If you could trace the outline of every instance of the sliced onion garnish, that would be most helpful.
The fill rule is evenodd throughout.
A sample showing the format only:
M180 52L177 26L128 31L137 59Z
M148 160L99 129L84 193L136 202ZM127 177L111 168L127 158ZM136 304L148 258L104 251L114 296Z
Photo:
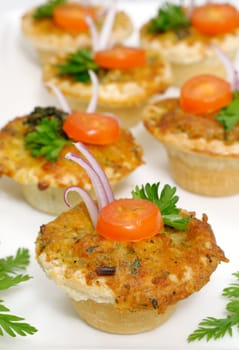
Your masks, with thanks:
M85 204L88 211L93 224L95 227L97 220L99 211L94 201L88 192L81 188L76 186L71 186L66 189L64 193L64 200L65 202L68 207L72 207L72 206L68 200L68 194L73 191L78 193L81 197Z
M88 24L91 37L92 45L92 50L94 53L97 49L97 44L99 40L99 35L97 31L96 27L91 17L90 16L86 16L85 21L86 19L87 24Z
M60 104L63 111L69 114L72 112L70 107L65 97L59 88L52 83L50 82L46 82L45 85L50 88L52 89L58 100Z
M114 199L114 197L112 189L107 177L104 171L100 165L91 153L85 146L85 145L80 142L76 142L78 143L74 143L75 147L83 154L88 161L91 166L95 172L96 173L97 173L99 177L105 193L106 195L107 201L108 203L107 204L113 201Z
M224 67L226 71L227 79L230 84L233 91L236 91L234 90L238 89L239 85L238 73L233 62L232 61L217 45L213 44L209 45L214 49L218 57L224 66Z
M99 209L101 209L110 202L108 200L105 191L100 178L96 171L93 168L88 162L75 153L70 152L65 155L65 159L69 159L75 162L81 166L86 172L90 178L93 186L98 204Z
M86 111L87 113L91 113L95 112L97 104L99 92L99 84L97 76L93 71L90 70L88 71L91 79L92 85L92 94L91 99L88 106Z
M110 43L110 34L111 34L114 22L117 9L117 0L114 0L110 2L110 6L107 14L102 28L100 33L99 40L97 46L97 50L102 50L108 48L108 47Z

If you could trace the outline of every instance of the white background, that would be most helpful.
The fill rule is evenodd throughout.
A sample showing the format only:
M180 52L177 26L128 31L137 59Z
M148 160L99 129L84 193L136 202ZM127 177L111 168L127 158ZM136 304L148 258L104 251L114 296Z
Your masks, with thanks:
M212 198L195 195L178 188L180 199L179 206L189 210L195 210L200 218L203 212L207 213L218 243L223 249L230 260L228 264L222 263L212 276L210 283L200 291L179 304L173 317L162 326L154 331L138 335L124 336L106 334L92 329L79 320L72 308L67 297L55 285L52 281L48 280L34 259L34 244L40 225L52 220L51 216L38 212L30 207L24 200L17 184L3 177L0 181L0 256L14 254L18 247L28 247L31 253L31 262L28 272L32 275L33 279L17 287L0 294L13 313L25 317L28 322L36 326L39 331L33 336L11 338L6 336L0 340L0 349L36 350L91 349L148 349L171 350L203 349L212 350L239 350L239 334L235 330L232 338L227 336L222 340L187 344L186 337L196 328L199 321L206 316L225 317L224 309L226 301L221 295L222 289L233 281L231 273L239 270L239 217L238 213L239 195L222 198ZM31 112L36 105L43 105L56 104L56 100L45 91L41 81L41 70L35 59L34 53L26 46L20 31L20 21L21 13L31 5L40 1L24 0L0 0L0 7L1 15L0 31L0 126L19 115ZM160 181L162 185L166 183L175 185L168 168L167 158L162 146L155 140L140 125L132 130L138 140L144 147L145 163L117 188L117 196L129 196L132 188L137 184ZM133 18L136 28L158 9L159 1L149 0L141 1L137 0L119 1L119 6L125 8ZM138 39L136 33L132 40ZM8 10L4 16L3 9Z

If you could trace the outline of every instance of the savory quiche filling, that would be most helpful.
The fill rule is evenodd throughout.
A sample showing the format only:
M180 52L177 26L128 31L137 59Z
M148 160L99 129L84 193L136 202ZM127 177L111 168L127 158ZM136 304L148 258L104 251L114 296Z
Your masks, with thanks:
M64 213L48 224L42 226L36 244L37 259L47 274L51 278L68 293L71 298L77 301L91 299L97 302L112 303L120 310L137 311L141 310L154 309L159 313L163 313L168 306L175 303L197 291L208 282L211 274L216 268L220 261L227 261L222 250L217 246L214 235L205 214L200 221L194 214L182 211L181 215L191 215L187 230L183 231L165 226L163 230L150 239L145 239L134 242L119 242L105 239L95 231L85 206L82 204Z
M147 130L153 135L163 142L173 145L186 150L197 151L218 155L229 155L237 157L239 153L239 124L235 125L230 131L226 132L222 124L217 121L215 117L218 113L218 111L210 112L205 115L201 115L185 112L180 106L179 98L169 98L167 99L159 100L147 106L144 112L144 124Z
M125 70L119 69L106 69L100 68L97 72L97 76L99 80L99 93L98 104L107 106L108 107L124 107L141 105L146 100L154 94L165 91L171 82L172 78L171 70L169 65L159 53L149 50L151 51L146 52L147 63L143 66ZM72 75L66 73L62 74L58 67L66 63L67 61L67 57L63 57L59 58L56 58L48 64L44 65L43 70L43 81L52 83L59 87L65 96L72 97L81 101L87 101L90 99L92 92L92 85L86 82L75 79Z
M66 140L55 161L48 160L43 156L32 156L31 150L26 147L25 136L32 130L31 115L34 114L36 119L39 109L36 108L33 113L26 116L18 117L6 124L0 131L0 175L6 175L21 184L35 184L42 190L52 187L64 187L72 185L76 185L81 186L87 189L91 189L91 182L84 170L72 162L65 159L65 154L71 151L76 151L73 143ZM111 182L115 183L131 173L137 167L142 164L142 149L136 142L131 132L121 128L119 140L109 145L86 145L104 169ZM53 107L51 111L56 111Z
M32 42L36 48L43 50L48 50L56 54L60 54L66 52L71 52L81 47L91 47L91 35L89 30L78 33L70 32L63 29L56 25L52 19L48 17L44 17L40 19L34 19L34 10L30 10L22 16L22 29L24 36ZM128 37L132 33L133 29L132 22L127 14L122 11L117 11L114 22L111 35L114 42L119 43ZM102 15L97 18L95 22L96 29L100 31L103 25L105 18L104 12L101 9ZM94 7L99 11L99 7Z

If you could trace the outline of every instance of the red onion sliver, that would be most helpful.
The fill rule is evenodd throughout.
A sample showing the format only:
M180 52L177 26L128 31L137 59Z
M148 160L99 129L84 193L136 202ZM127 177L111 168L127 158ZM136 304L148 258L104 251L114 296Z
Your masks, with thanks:
M110 184L106 175L104 171L100 165L94 157L88 150L85 146L85 145L80 142L76 142L78 143L74 143L75 147L83 154L88 161L91 166L98 175L99 177L105 192L107 199L107 204L113 201L114 199L114 195Z
M115 1L111 1L109 9L107 14L102 28L100 33L99 40L97 46L97 50L102 50L108 48L109 44L110 36L114 22L117 8L117 0L113 0Z
M59 88L52 83L50 82L46 82L45 85L50 88L52 89L58 100L60 104L63 111L69 114L72 113L71 109L65 97Z
M87 113L91 113L95 112L97 104L99 92L99 84L97 76L93 71L89 70L89 74L91 79L92 85L92 96L86 111Z
M66 204L68 207L72 207L69 201L68 200L68 196L69 192L75 191L76 192L80 195L86 206L90 216L92 222L94 226L96 226L98 215L98 209L89 193L83 189L79 187L75 186L71 186L66 189L64 193L64 200Z
M65 159L69 159L75 162L81 166L86 172L90 178L93 186L98 203L99 210L100 209L101 209L106 205L109 203L106 193L103 186L99 175L87 161L82 158L78 155L71 152L70 152L65 155Z
M238 75L235 67L232 61L219 47L214 44L211 44L211 46L215 51L218 57L221 61L225 68L227 76L227 79L230 84L233 91L237 88L239 83L238 80Z
M92 45L92 51L95 52L96 52L97 48L97 43L99 39L99 35L96 29L96 27L91 17L90 16L86 16L85 21L86 19L87 24L88 24L91 37Z

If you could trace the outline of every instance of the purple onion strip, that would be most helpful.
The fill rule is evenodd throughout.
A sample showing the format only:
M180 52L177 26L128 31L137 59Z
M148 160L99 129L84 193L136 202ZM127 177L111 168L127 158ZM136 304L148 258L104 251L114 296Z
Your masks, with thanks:
M99 35L97 31L96 27L91 17L90 16L86 16L85 21L86 19L87 24L88 24L91 37L92 45L92 50L94 53L97 49L97 43L99 40Z
M76 142L78 143L74 143L75 147L83 154L90 164L91 166L98 175L100 179L102 185L107 198L107 204L113 201L114 199L114 195L110 184L106 175L104 171L100 165L94 157L88 150L85 146L85 145L80 142Z
M113 0L115 1L111 1L109 9L104 22L103 26L101 30L97 47L97 50L102 50L108 48L110 44L109 39L110 39L110 35L112 31L112 29L114 22L117 9L117 0Z
M89 74L91 79L92 85L92 96L86 111L86 113L91 113L95 112L97 104L99 92L99 84L97 76L93 71L89 70Z
M52 83L50 82L45 83L46 86L52 89L60 104L60 105L64 112L71 114L72 112L70 107L65 97L59 88Z
M72 206L68 200L68 196L69 192L75 191L76 192L80 195L85 204L90 216L92 222L94 226L96 226L98 215L98 209L89 193L83 189L79 187L75 186L71 186L66 189L64 193L64 200L66 204L68 207L72 207Z
M103 186L99 175L97 173L89 163L78 155L71 152L70 152L65 155L65 159L69 159L75 162L81 166L86 172L90 178L93 186L98 203L99 210L109 203Z
M220 61L221 61L225 68L228 82L229 82L233 91L236 91L234 90L238 89L239 85L238 73L232 61L219 47L214 44L211 44L211 46L215 51Z

